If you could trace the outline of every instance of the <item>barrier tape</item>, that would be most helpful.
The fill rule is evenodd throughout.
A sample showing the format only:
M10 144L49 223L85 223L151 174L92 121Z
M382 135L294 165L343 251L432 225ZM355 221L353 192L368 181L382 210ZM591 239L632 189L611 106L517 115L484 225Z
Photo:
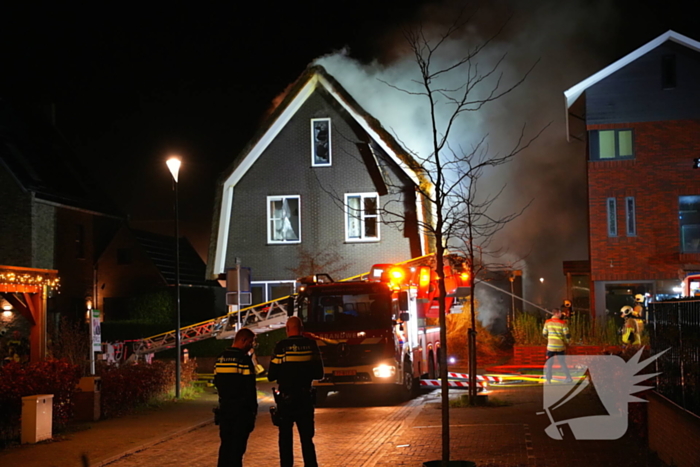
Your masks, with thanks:
M477 380L480 381L486 381L495 383L500 381L500 378L484 375L477 375ZM467 374L460 373L448 372L448 378L450 378L469 379L469 375Z
M441 387L441 380L420 380L420 386L437 387ZM469 382L459 381L447 381L448 387L469 387ZM477 388L483 389L483 382L477 382L476 384Z

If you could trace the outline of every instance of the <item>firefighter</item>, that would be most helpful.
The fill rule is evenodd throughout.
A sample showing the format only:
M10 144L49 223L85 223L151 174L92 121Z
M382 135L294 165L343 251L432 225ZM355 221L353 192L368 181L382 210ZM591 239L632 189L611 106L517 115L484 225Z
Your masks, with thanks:
M276 423L279 429L280 467L290 467L294 466L293 453L293 427L296 422L305 467L318 467L313 439L315 430L314 423L314 395L311 381L323 379L324 370L320 352L315 340L302 336L303 326L301 320L295 315L287 319L286 328L287 338L277 343L268 371L268 381L276 381L279 385L279 392L275 394L277 405Z
M642 320L646 318L645 313L645 296L642 294L635 294L635 303L633 309L637 317Z
M219 397L219 407L215 411L215 422L219 425L221 441L218 460L218 467L242 466L242 459L247 447L247 442L250 434L254 428L258 409L255 368L250 355L255 343L255 333L246 327L236 333L232 346L224 351L216 360L214 381Z
M622 340L625 345L641 346L641 334L643 330L643 323L637 307L633 308L630 306L623 306L621 309L621 314L624 320Z
M564 319L568 321L572 318L573 314L574 315L572 303L569 299L564 299L561 308L563 320Z
M555 357L559 362L559 364L566 374L566 383L570 383L573 381L565 361L566 347L571 339L567 323L562 316L562 312L559 308L552 310L552 318L545 321L544 327L542 332L543 336L548 339L546 351L546 357L545 370L546 384L551 384L552 372L552 367Z

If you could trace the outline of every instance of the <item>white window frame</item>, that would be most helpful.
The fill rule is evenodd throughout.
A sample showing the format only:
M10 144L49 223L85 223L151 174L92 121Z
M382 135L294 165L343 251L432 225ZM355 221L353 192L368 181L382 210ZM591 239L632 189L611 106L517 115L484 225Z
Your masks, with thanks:
M331 132L331 118L312 118L310 122L311 151L311 167L328 167L332 165L332 155ZM327 122L328 134L328 162L317 162L316 151L315 123L323 121Z
M637 236L636 213L636 205L635 198L631 196L625 197L625 207L627 236Z
M380 241L380 230L379 197L378 193L374 192L373 193L368 192L364 193L346 193L344 198L345 204L345 214L344 218L345 224L345 242L376 242ZM365 237L365 220L368 218L376 218L376 237ZM375 198L376 202L376 214L372 215L365 215L363 207L366 198ZM350 223L351 217L358 217L360 222L360 237L350 237ZM351 212L349 200L352 198L357 198L360 197L360 206L361 208L359 216L357 216Z
M618 235L617 213L617 209L616 200L613 196L606 199L606 220L608 237L617 237Z
M301 225L301 202L300 195L279 195L277 196L267 196L267 215L266 219L267 227L267 240L268 244L296 244L301 243L302 236ZM273 216L271 205L273 201L285 200L286 199L293 199L297 200L298 210L299 210L298 217L298 239L292 240L279 240L273 239L273 231L272 224L277 220Z

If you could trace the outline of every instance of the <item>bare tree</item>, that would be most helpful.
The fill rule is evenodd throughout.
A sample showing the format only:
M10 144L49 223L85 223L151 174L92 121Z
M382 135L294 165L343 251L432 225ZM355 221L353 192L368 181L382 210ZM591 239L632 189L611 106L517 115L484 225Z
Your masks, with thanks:
M449 461L449 402L447 370L447 329L445 304L446 292L444 272L445 254L462 252L466 258L472 283L471 310L475 310L474 287L476 279L486 266L484 258L496 256L499 251L490 249L491 241L497 232L524 211L528 202L511 214L499 217L491 214L494 204L502 193L504 188L485 196L478 194L478 182L487 170L507 163L530 146L546 127L530 138L526 138L524 125L517 140L507 153L490 155L486 135L469 149L451 144L457 121L471 113L478 111L516 89L529 75L536 63L515 82L507 86L502 85L503 73L499 70L507 55L500 56L493 64L485 69L478 67L477 58L502 30L468 50L459 58L446 62L441 59L439 51L462 30L470 20L462 12L452 24L438 36L432 36L422 26L403 32L418 67L419 75L411 89L384 82L389 86L412 97L427 101L430 125L428 129L431 144L428 155L407 149L422 167L421 178L428 181L416 189L430 208L431 216L420 223L420 227L434 242L436 269L439 279L439 314L441 349L439 355L442 386L442 461L445 466ZM470 360L469 371L471 401L476 399L476 313L472 312L469 332ZM386 203L383 214L399 223L403 221L400 211Z

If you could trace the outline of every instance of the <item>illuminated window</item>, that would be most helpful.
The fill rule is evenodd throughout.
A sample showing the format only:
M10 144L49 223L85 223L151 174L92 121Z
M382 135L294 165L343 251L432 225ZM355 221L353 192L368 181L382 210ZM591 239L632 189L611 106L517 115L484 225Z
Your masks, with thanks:
M616 198L607 198L607 214L608 236L611 237L615 237L618 235L617 226Z
M618 130L595 130L590 132L590 158L593 160L603 160L628 159L634 157L633 138L633 131L630 129L622 129Z
M635 197L625 197L626 222L627 232L627 236L637 236L636 227L636 214Z
M311 120L311 136L312 158L312 166L331 166L331 141L330 136L331 122L330 118L316 118Z
M267 197L268 239L268 243L301 243L300 230L300 198L297 194L292 196L271 196Z
M700 196L679 196L679 217L680 231L681 251L685 253L700 253Z
M345 194L346 218L346 241L375 241L379 240L378 193Z

